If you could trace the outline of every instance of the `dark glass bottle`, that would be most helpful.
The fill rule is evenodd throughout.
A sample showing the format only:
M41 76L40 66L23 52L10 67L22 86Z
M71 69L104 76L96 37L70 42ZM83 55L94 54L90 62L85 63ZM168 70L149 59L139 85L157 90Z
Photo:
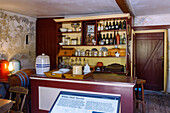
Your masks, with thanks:
M106 23L105 30L108 30L109 29L108 22L108 20Z
M117 44L116 35L115 31L114 30L114 34L113 43L114 45Z
M118 21L116 21L115 29L118 30L119 28Z
M102 37L101 38L101 33L99 33L98 36L98 44L101 45Z
M122 34L118 34L120 35L120 45L123 44L123 39Z
M113 30L115 30L115 20L113 20L112 29Z
M126 40L125 33L123 33L123 37L122 44L126 44Z
M122 28L122 23L120 19L119 24L119 30L123 29Z
M116 41L117 39L117 44L120 44L120 36L117 30Z
M103 34L103 41L104 45L106 45L106 41L105 34Z
M109 23L109 28L107 29L111 30L112 29L111 20Z
M104 44L109 45L109 37L107 32L106 37L106 43Z
M126 29L126 20L124 20L123 23L123 29Z
M109 40L110 43L108 44L113 45L113 40L112 33L110 33L110 42Z

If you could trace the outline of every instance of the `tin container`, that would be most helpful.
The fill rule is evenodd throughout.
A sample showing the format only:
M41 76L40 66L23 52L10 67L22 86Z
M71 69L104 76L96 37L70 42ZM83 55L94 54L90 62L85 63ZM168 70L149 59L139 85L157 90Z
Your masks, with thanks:
M98 56L98 51L94 51L93 54L93 56Z
M73 45L78 45L77 42L78 44L78 39L71 39L72 46Z
M71 45L70 37L67 37L65 40L65 44L67 45Z
M108 56L108 51L103 51L103 56Z
M90 50L89 52L89 56L93 56L92 52Z
M103 52L101 51L99 51L98 56L103 56Z
M85 56L89 56L89 50L86 50L85 52Z

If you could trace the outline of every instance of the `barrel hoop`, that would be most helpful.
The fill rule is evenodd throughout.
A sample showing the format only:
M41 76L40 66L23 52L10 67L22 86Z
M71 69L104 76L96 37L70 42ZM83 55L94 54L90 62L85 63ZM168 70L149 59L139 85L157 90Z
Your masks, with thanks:
M27 78L27 88L29 84L29 78L27 74L23 71L20 72L24 73Z
M26 82L24 76L20 73L17 74L20 74L22 78L24 81L24 88L26 84Z
M20 78L21 82L21 86L23 86L23 81L20 75L16 73L16 75Z

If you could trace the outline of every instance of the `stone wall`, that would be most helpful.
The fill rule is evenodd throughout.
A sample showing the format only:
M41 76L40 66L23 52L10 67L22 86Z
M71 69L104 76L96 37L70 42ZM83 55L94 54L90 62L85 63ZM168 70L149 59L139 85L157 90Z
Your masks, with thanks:
M13 59L17 59L21 61L21 68L23 68L34 67L35 61L35 50L36 32L36 18L18 14L1 10L0 11L0 54L8 60ZM28 44L26 44L26 35L28 35Z

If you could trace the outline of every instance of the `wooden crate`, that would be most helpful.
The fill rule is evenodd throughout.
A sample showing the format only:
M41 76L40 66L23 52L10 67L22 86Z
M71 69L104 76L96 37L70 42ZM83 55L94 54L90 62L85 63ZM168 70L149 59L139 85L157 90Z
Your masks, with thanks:
M57 70L51 70L53 71L44 72L44 74L48 77L57 77L62 78L62 75L64 74L59 74L57 73L51 74L55 71L59 71Z
M75 48L63 48L59 50L59 52L58 56L74 56L75 54Z

